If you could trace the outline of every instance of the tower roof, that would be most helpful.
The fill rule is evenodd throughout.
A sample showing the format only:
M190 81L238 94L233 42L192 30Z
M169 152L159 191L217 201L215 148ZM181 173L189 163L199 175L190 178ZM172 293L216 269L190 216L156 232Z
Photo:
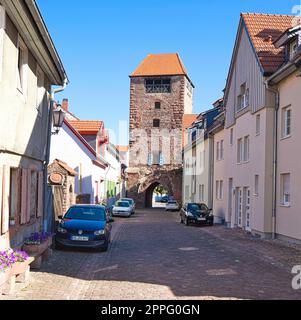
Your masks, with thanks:
M157 76L166 76L181 75L185 75L189 80L189 77L185 67L178 53L173 53L171 54L152 54L148 55L134 72L129 76L132 77Z

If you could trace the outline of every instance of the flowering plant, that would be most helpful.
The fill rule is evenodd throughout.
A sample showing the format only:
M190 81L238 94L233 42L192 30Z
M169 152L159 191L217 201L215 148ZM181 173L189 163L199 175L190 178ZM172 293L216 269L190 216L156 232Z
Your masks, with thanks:
M25 240L25 245L39 245L47 240L53 236L55 234L48 232L35 232L37 233L32 233L31 236L26 239Z
M15 251L11 249L8 250L0 252L0 272L10 267L15 263L20 262L26 262L29 257L27 253L26 252L17 250Z

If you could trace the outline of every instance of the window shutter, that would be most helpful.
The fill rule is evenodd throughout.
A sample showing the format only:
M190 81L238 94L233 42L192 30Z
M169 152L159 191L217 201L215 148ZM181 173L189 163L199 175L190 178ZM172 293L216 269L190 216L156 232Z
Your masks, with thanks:
M0 165L0 233L1 235L2 223L2 193L3 177L3 169Z
M43 173L42 171L38 173L38 201L37 216L38 218L43 216L43 179Z
M3 167L3 177L2 182L3 180L2 189L2 229L1 233L4 234L8 232L9 228L9 202L10 196L9 198L10 188L10 167L5 165Z
M31 170L29 169L27 169L27 198L26 215L26 223L28 223L30 222L31 214L31 181Z
M27 186L27 175L28 171L26 169L22 169L21 186L21 217L20 221L21 225L26 224L27 220L27 193L28 195Z

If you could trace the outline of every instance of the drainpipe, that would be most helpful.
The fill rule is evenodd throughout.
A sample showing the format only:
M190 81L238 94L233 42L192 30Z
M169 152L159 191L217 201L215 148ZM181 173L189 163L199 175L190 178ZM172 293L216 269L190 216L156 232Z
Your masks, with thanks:
M276 230L277 210L277 186L278 178L277 180L278 170L278 125L279 119L278 115L280 104L280 99L279 90L270 87L268 81L265 82L265 83L267 90L274 93L276 97L276 102L274 114L273 140L273 191L272 198L273 196L272 217L272 239L276 239Z
M52 231L49 228L48 216L46 215L47 209L46 198L47 190L48 182L47 184L48 176L48 167L50 159L50 153L51 139L52 133L51 131L52 127L52 123L53 113L55 101L55 94L64 91L68 83L68 79L64 79L64 83L62 86L52 90L51 92L50 99L50 106L48 114L48 121L46 149L45 161L44 164L44 197L43 195L44 201L44 214L43 227L44 231Z

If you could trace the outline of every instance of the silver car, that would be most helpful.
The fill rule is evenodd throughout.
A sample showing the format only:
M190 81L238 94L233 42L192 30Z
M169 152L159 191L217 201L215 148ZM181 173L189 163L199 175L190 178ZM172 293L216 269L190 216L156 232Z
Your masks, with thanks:
M180 209L180 207L178 203L176 203L178 202L174 200L170 200L170 202L169 200L166 206L166 211L179 211Z
M129 198L121 198L120 201L125 202L129 202L132 208L132 214L136 213L135 212L135 201L133 199Z
M112 210L112 215L115 216L125 217L129 217L131 216L133 211L132 207L128 201L119 201L117 202L116 202Z

